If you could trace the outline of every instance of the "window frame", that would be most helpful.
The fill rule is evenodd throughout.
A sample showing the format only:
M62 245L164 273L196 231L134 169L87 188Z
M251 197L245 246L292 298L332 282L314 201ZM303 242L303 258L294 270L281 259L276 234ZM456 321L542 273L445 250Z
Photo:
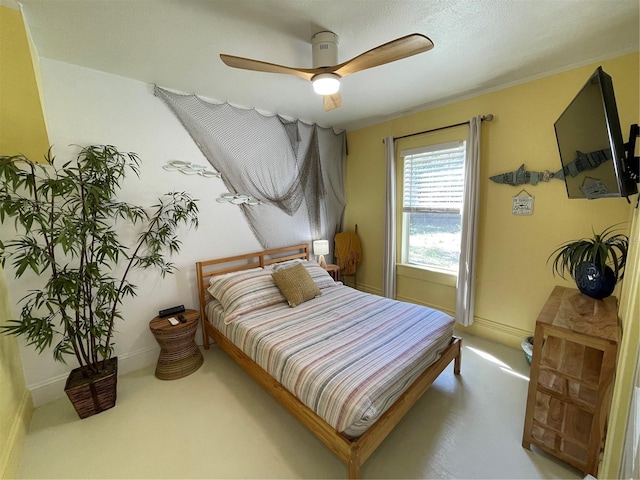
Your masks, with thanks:
M410 263L408 258L409 254L409 243L410 239L409 224L409 216L413 213L421 213L418 211L405 211L405 207L404 203L406 186L405 185L405 175L406 157L412 155L417 155L455 148L461 148L463 152L463 162L462 196L464 199L464 176L466 173L466 139L457 139L453 140L426 145L419 147L401 150L399 155L402 159L402 174L400 182L400 192L399 199L401 200L399 208L401 223L401 240L400 245L401 265L423 271L436 273L441 278L448 278L457 279L458 269L451 270L440 268L434 265L429 265L418 263ZM462 213L463 204L460 204L460 213ZM450 283L451 280L439 283Z

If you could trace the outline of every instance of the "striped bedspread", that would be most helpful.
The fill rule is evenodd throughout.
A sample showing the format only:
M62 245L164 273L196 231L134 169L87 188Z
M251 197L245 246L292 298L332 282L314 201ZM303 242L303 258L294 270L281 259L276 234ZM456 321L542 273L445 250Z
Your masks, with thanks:
M337 430L352 438L358 437L377 420L428 366L437 360L451 340L454 322L451 317L441 312L421 306L397 301L361 292L337 283L335 287L322 289L322 295L293 308L283 304L263 308L241 316L226 325L220 317L221 308L218 302L211 302L207 307L207 316L216 328L300 400Z

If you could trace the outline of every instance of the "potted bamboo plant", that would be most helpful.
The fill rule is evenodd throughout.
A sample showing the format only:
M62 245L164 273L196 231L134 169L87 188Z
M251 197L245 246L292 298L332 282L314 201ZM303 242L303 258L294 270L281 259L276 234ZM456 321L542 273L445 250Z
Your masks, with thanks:
M174 265L165 259L164 252L177 253L181 247L176 232L181 225L197 228L197 202L184 192L173 192L163 195L149 213L143 208L116 199L127 172L139 173L140 158L134 153L121 153L113 145L83 147L75 160L60 165L49 151L45 157L46 164L35 163L21 155L0 157L0 223L11 221L16 231L15 236L0 243L0 262L10 261L17 279L31 270L42 279L42 287L31 290L20 302L20 316L1 327L3 333L21 336L40 353L52 346L54 359L66 363L66 357L74 356L79 365L69 375L65 389L79 416L83 418L113 407L116 399L117 359L114 355L114 330L116 321L123 319L120 308L124 298L136 296L136 287L126 279L134 268L158 268L162 276L174 272ZM133 246L123 245L114 224L125 221L139 232Z
M547 261L553 260L552 267L553 273L565 278L566 272L572 277L581 292L593 298L600 299L611 296L617 282L623 278L628 249L629 237L621 233L616 233L616 225L605 228L600 234L593 232L592 238L583 238L565 243L552 252Z

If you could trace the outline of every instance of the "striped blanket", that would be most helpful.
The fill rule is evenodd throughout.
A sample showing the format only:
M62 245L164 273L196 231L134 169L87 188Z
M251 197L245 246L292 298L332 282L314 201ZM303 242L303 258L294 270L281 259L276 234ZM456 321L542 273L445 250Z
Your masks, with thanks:
M293 308L281 303L256 310L225 324L220 303L213 301L207 306L207 316L217 329L300 400L339 432L353 438L360 436L376 421L429 365L436 361L451 340L454 321L449 315L426 307L397 301L361 292L337 283L334 287L322 289L322 295Z

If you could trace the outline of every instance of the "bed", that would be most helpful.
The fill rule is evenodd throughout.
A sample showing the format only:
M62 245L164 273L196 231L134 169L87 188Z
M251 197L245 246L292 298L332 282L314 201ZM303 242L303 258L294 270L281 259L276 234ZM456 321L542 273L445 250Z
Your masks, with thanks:
M196 263L204 346L207 350L212 339L347 465L349 478L360 478L361 466L449 363L453 362L455 375L460 373L461 340L453 335L453 319L442 312L357 291L334 281L323 269L309 259L308 244L290 246ZM316 290L303 300L297 296L301 284ZM298 287L294 296L287 291L286 282L294 282Z

